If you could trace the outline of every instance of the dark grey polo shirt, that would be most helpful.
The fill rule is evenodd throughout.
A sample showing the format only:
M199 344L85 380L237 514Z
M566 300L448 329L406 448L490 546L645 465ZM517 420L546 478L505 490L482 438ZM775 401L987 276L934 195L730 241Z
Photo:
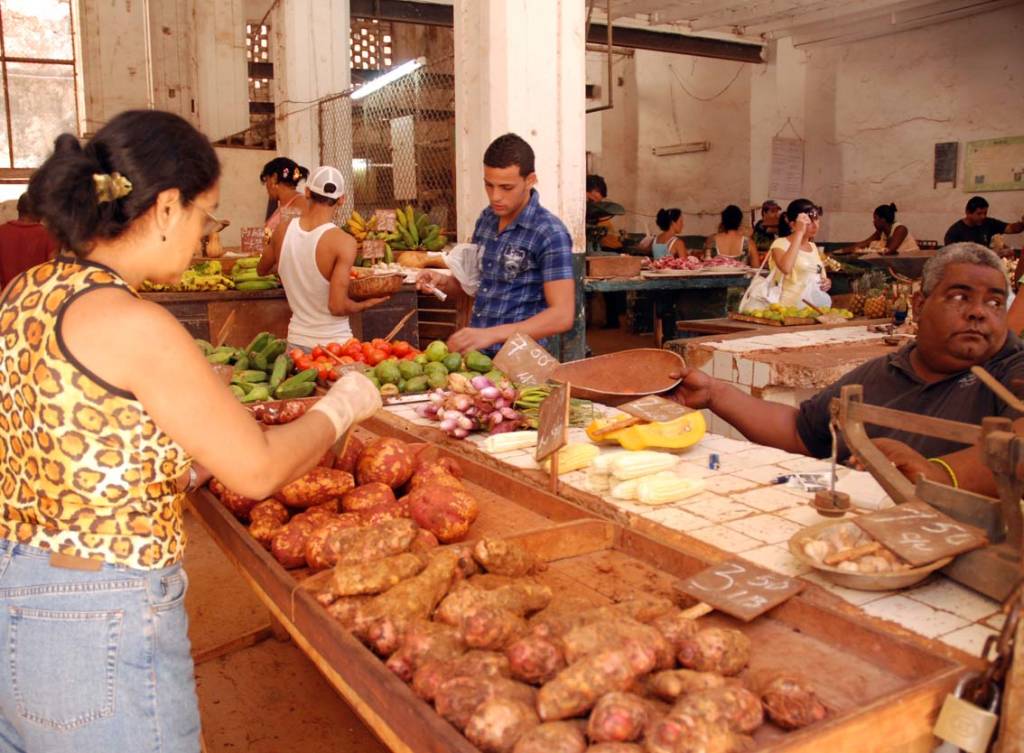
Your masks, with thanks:
M848 384L863 384L864 403L966 423L979 424L987 416L1002 416L1014 419L1020 415L999 399L968 370L928 385L917 376L911 364L910 354L916 344L912 343L893 354L883 356L863 364L800 405L797 420L797 430L809 453L818 458L830 457L829 408L831 400L839 395L841 387ZM999 352L982 366L1009 389L1014 390L1013 379L1024 379L1024 345L1014 333L1008 333L1007 341ZM868 425L867 432L871 438L884 437L902 441L928 458L964 449L965 445L888 428ZM844 444L840 447L839 460L844 460L849 454Z

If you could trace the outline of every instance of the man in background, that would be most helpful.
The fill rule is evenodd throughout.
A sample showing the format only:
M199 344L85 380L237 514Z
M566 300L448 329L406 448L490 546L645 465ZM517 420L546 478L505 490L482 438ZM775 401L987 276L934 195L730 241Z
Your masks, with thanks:
M987 217L989 205L986 199L980 196L974 196L967 202L963 219L959 220L948 229L945 235L944 244L948 245L953 243L968 242L977 243L988 247L992 246L992 236L1000 234L1016 234L1024 231L1024 221L1009 223L996 219Z
M54 257L58 249L57 242L34 213L27 193L22 193L17 202L18 219L0 225L0 288L4 288L19 274Z

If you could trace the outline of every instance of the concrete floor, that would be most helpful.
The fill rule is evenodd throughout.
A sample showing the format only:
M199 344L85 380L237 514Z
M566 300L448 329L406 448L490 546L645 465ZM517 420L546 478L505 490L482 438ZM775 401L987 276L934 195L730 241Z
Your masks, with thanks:
M190 538L185 559L190 584L187 599L193 655L197 657L196 678L204 737L208 753L384 753L387 749L360 720L294 644L270 638L217 657L206 659L217 647L270 625L268 613L191 512L186 515L186 529Z

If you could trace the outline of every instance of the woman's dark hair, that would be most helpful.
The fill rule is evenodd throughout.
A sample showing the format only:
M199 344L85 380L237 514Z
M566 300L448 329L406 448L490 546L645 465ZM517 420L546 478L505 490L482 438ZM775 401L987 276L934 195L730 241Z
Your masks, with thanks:
M897 209L896 205L893 203L886 205L881 205L875 208L874 214L882 219L890 225L894 223Z
M743 221L743 211L737 205L729 205L721 212L721 220L719 228L721 232L739 229Z
M789 203L786 210L786 216L790 223L794 222L799 214L803 213L816 212L819 216L823 213L823 209L810 200L805 198L800 198Z
M513 133L507 133L493 140L484 153L483 162L485 166L495 168L506 168L514 165L518 166L520 177L526 177L535 172L535 158L533 149L523 138Z
M661 230L666 231L682 216L681 210L677 208L661 208L656 215L656 224Z
M73 134L63 134L56 139L53 153L33 175L28 186L29 199L39 217L64 247L84 256L88 254L96 240L117 238L154 204L160 191L176 188L180 191L182 204L187 204L214 185L220 176L220 166L215 151L206 137L181 117L167 112L147 110L122 112L106 124L83 146ZM94 176L108 176L116 172L131 183L130 191L118 198L100 201Z
M272 176L276 176L278 183L284 184L296 187L301 180L305 180L309 175L309 169L299 165L291 159L284 157L277 157L264 165L260 175L260 181L264 182Z

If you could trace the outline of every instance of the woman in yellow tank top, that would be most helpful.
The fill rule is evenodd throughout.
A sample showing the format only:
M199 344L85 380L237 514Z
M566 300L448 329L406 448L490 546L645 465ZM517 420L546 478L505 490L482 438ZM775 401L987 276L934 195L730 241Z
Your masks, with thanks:
M819 228L822 209L808 199L796 199L787 206L786 215L791 227L791 234L787 237L778 238L770 245L768 265L774 279L781 279L782 289L780 305L790 308L803 308L806 300L819 307L827 308L831 305L826 294L832 285L824 269L824 262L817 246L813 241Z
M138 111L119 114L83 147L71 134L59 137L53 154L32 177L28 192L47 226L65 249L58 258L16 277L0 297L0 336L3 340L0 391L0 602L0 737L19 751L144 750L186 752L198 751L198 719L184 605L182 501L194 458L239 494L262 499L310 468L343 431L380 407L376 389L362 376L332 389L316 408L297 422L264 433L214 375L185 329L162 307L142 300L135 291L144 278L167 283L180 278L201 238L215 222L220 165L207 139L181 118L166 112Z

